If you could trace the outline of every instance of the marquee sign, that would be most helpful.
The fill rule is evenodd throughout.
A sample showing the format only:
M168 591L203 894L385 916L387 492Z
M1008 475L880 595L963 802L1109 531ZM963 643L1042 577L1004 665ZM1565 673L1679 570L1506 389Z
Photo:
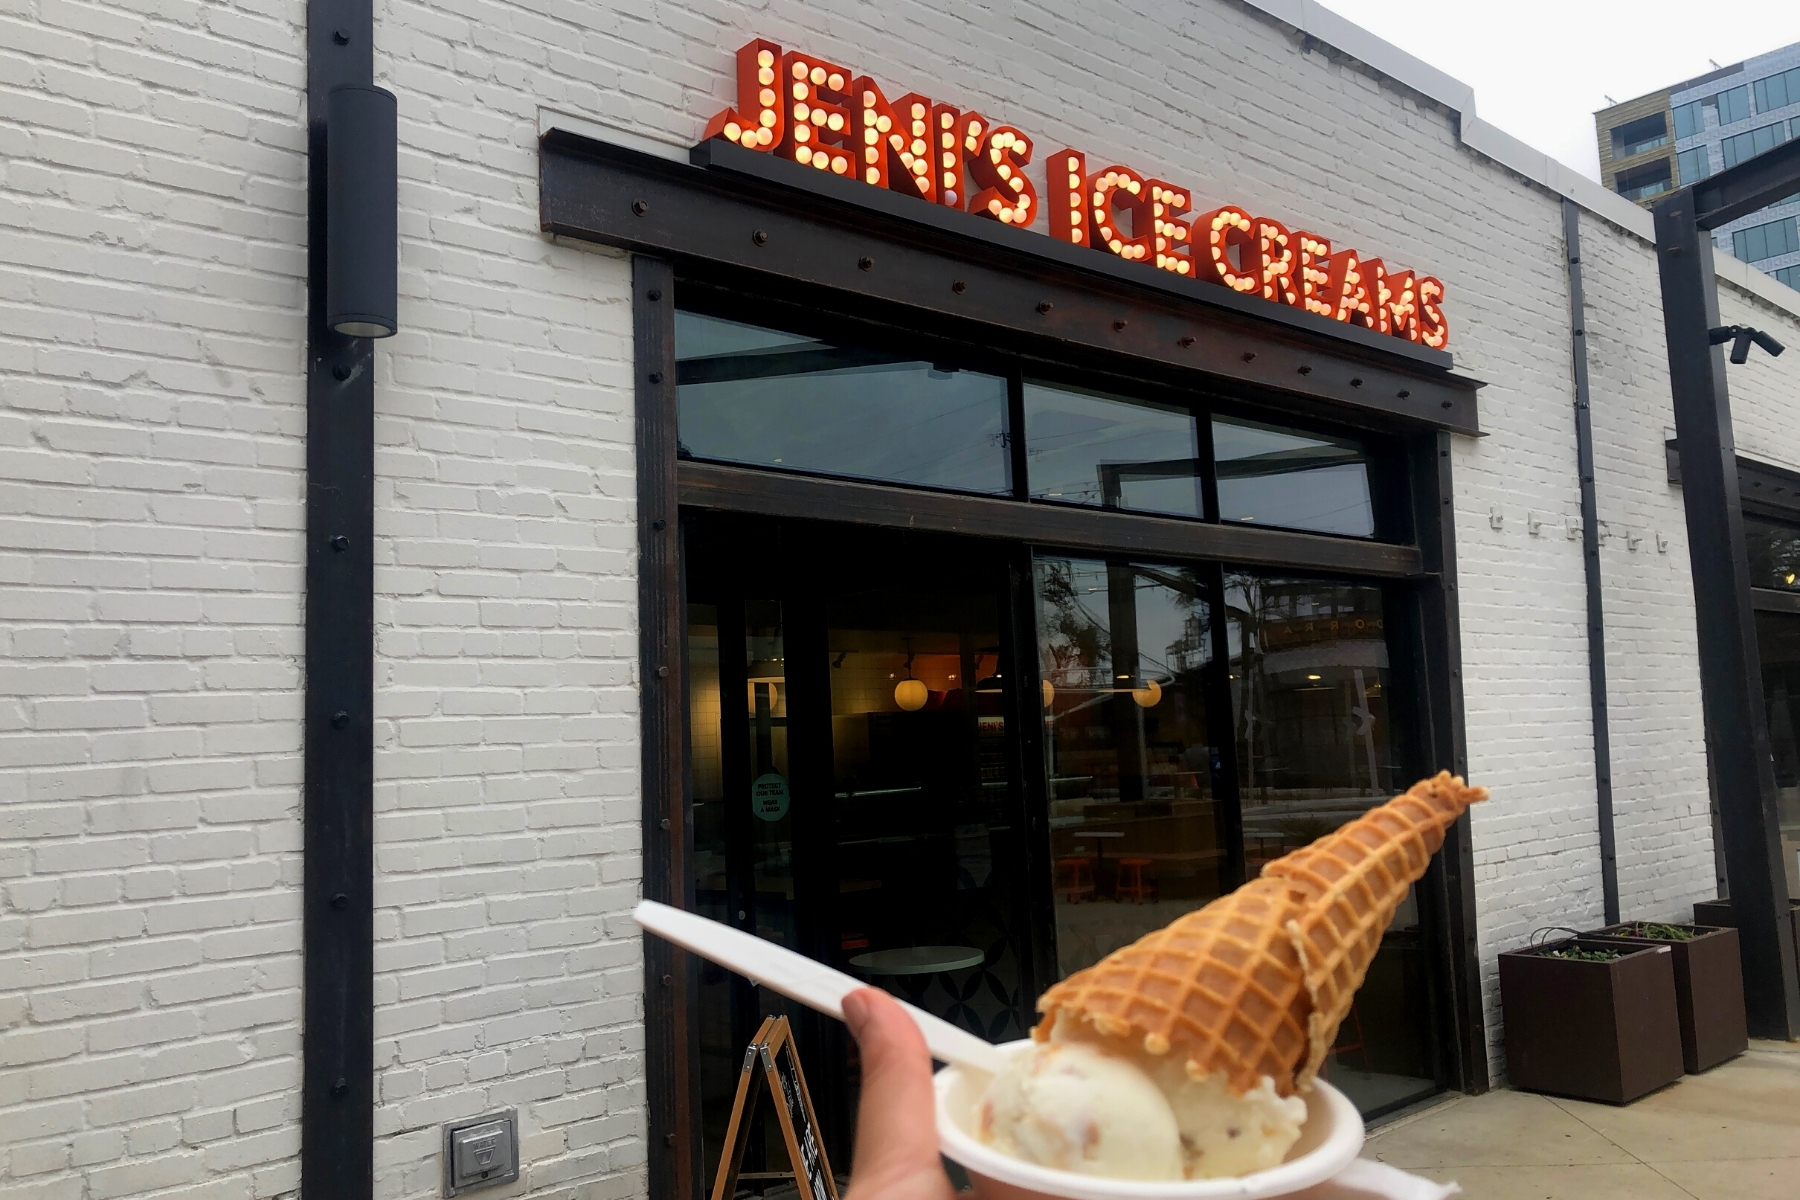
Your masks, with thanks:
M913 92L890 101L874 78L759 38L737 51L738 102L709 121L704 137L723 137L741 146L1027 229L1034 226L1045 208L1050 236L1166 270L1437 349L1448 343L1441 282L1334 245L1329 239L1228 203L1193 217L1192 189L1117 164L1090 171L1085 154L1073 149L1058 150L1045 159L1049 195L1043 199L1024 169L1034 161L1033 140L1016 128Z

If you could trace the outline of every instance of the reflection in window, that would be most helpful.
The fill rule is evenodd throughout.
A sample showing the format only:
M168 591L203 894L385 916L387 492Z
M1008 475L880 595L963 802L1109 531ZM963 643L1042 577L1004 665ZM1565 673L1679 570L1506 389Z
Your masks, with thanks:
M1788 898L1800 901L1800 615L1759 611L1755 615L1765 703L1767 708L1771 756L1777 784L1777 812Z
M1199 517L1204 516L1196 419L1187 409L1032 382L1023 385L1029 478L1033 498Z
M1754 263L1792 253L1800 249L1800 223L1793 216L1733 232L1733 255L1743 262Z
M1680 180L1681 184L1691 184L1707 178L1711 172L1708 148L1703 145L1681 151L1677 155Z
M1066 975L1219 895L1228 852L1222 840L1218 785L1219 755L1208 734L1205 677L1214 660L1209 593L1192 569L1041 556L1036 562L1040 666L1049 788L1059 970Z
M1702 101L1693 101L1673 109L1675 135L1678 140L1694 136L1705 130Z
M1720 93L1714 99L1720 125L1727 125L1747 119L1751 115L1749 91L1748 85L1742 85Z
M1234 419L1213 418L1213 436L1221 520L1254 522L1266 525L1370 538L1375 532L1366 449L1358 442Z
M1779 121L1723 139L1721 145L1724 166L1728 168L1744 160L1766 152L1785 142L1788 136L1785 122Z
M1746 514L1743 519L1745 542L1751 586L1789 590L1800 590L1800 526L1790 525Z
M1397 783L1386 706L1389 666L1380 587L1347 582L1272 578L1228 572L1225 597L1248 874L1255 875L1258 865L1307 843L1391 796Z
M1008 491L1006 435L1007 380L873 349L844 346L680 310L675 314L681 454L691 457L985 493Z

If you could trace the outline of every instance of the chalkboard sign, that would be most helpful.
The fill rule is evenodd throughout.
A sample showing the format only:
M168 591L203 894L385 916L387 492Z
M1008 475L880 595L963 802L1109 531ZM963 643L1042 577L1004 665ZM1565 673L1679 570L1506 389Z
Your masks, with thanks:
M775 1177L795 1178L801 1200L839 1200L837 1192L786 1016L766 1018L746 1051L711 1200L733 1200L757 1104L764 1087L769 1091L784 1137L793 1171Z

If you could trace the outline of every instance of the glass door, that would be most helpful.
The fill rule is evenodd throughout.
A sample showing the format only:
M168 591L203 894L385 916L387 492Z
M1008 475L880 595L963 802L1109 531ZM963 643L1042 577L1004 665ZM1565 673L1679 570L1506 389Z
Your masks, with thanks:
M1405 786L1389 704L1391 677L1383 590L1371 583L1226 572L1224 589L1246 873L1253 878L1267 862L1323 836L1389 799ZM1437 1039L1431 999L1430 952L1415 884L1389 927L1322 1072L1368 1114L1391 1109L1438 1091Z
M1029 1030L1036 991L1028 942L1031 861L1010 712L1006 560L991 544L743 518L700 516L688 520L690 725L696 903L704 914L842 969L990 1040L1016 1040ZM788 1013L835 1170L847 1172L858 1068L853 1045L837 1026L708 965L700 983L701 1085L708 1180L715 1169L746 1045L765 1015ZM786 1158L774 1123L762 1121L747 1153L745 1185L780 1187L761 1173L782 1170Z
M1755 614L1771 749L1777 784L1779 833L1788 898L1800 901L1800 615L1761 611Z
M1227 770L1229 725L1224 721L1216 642L1214 585L1194 568L1042 555L1036 558L1037 620L1059 975L1071 973L1229 891L1241 879L1241 859L1232 835L1233 784Z

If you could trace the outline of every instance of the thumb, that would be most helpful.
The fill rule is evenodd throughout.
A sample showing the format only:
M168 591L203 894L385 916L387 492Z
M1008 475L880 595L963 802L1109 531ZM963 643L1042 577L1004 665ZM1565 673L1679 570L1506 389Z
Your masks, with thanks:
M895 1000L879 989L865 988L848 994L843 1001L844 1018L859 1045L862 1063L862 1085L855 1143L854 1173L859 1195L878 1183L896 1184L911 1177L942 1180L929 1052L916 1025Z

